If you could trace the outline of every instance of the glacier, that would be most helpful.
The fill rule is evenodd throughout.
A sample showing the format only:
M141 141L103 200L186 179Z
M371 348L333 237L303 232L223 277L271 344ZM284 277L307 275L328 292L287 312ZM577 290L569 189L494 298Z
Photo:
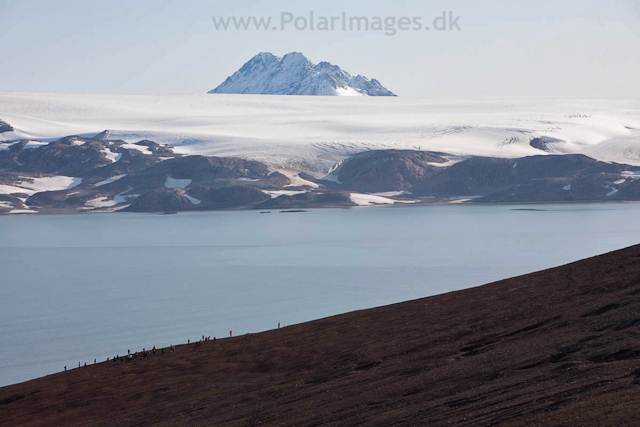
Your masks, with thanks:
M640 99L527 97L489 98L333 97L314 96L212 95L120 95L53 93L6 93L0 93L0 117L16 129L0 134L0 149L7 147L12 140L48 141L69 135L94 136L108 128L110 138L134 142L147 139L175 146L178 153L237 157L265 162L277 169L308 172L318 176L328 173L335 164L356 153L376 149L405 149L443 152L463 156L467 155L512 158L541 154L584 154L599 160L640 165ZM530 146L533 137L545 137L549 151L545 152Z

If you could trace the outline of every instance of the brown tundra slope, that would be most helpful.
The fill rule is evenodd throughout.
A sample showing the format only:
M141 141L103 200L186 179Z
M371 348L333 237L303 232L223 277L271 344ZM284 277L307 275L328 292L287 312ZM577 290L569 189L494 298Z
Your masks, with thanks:
M453 293L338 316L260 333L196 345L183 345L170 352L128 362L106 362L0 389L0 425L5 426L211 426L275 425L292 426L338 425L523 426L605 426L638 425L640 418L640 245L572 264Z

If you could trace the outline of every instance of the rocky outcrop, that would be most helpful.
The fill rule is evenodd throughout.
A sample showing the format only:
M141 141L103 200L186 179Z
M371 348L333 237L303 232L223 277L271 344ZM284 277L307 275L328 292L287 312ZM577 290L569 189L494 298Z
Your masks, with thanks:
M544 151L550 151L545 141L540 138L535 138L530 141L530 146L537 149Z
M180 211L191 210L195 209L195 205L185 197L184 190L177 188L159 188L150 191L136 198L126 210L133 212L157 212Z
M333 176L335 181L339 182L341 189L365 192L378 192L404 190L412 188L415 184L441 170L440 165L446 163L448 159L436 153L422 151L402 150L379 150L360 153L347 159L329 176Z
M336 207L355 206L356 204L352 201L348 192L312 192L293 195L281 195L266 201L256 206L256 209L291 209L321 207Z
M198 186L188 190L187 194L198 200L198 209L226 209L244 207L250 207L270 199L270 196L258 189L246 186L236 186L220 188L215 188L203 186Z
M70 209L84 207L86 202L95 196L92 192L81 192L66 190L62 190L58 191L46 191L37 193L31 196L26 200L26 204L30 207L45 207L51 209Z
M79 138L65 138L34 149L25 148L20 152L12 169L18 171L75 176L82 175L96 168L110 164L110 160L106 158L103 152L104 146L95 141Z
M471 201L475 203L500 202L555 202L578 201L599 201L614 200L610 198L617 193L610 184L618 178L618 175L602 174L594 174L575 178L559 178L537 179L505 189Z
M0 119L0 133L10 132L14 131L14 128L10 125L4 121Z
M252 182L268 179L272 172L264 163L233 158L208 157L197 155L170 159L157 163L145 170L129 178L126 183L134 188L136 192L148 191L165 185L168 178L179 180L190 180L186 188L200 185L219 188L246 184Z
M585 176L603 173L608 174L613 178L631 166L600 162L583 155L546 155L511 159L476 157L457 163L418 183L412 190L413 194L419 196L443 197L464 196L485 196L503 191L516 186L534 185L533 180L547 179L578 178Z
M14 209L24 209L25 207L21 199L14 195L0 194L0 213L7 213Z

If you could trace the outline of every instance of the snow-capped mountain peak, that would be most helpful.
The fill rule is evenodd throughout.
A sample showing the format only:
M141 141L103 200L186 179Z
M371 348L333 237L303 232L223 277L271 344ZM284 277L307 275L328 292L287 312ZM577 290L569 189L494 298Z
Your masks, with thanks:
M360 75L354 77L339 67L323 61L316 65L301 53L297 52L288 53L281 58L269 53L264 52L256 55L225 81L209 93L267 94L284 95L368 96L395 96L392 92L382 86L377 79L369 79Z

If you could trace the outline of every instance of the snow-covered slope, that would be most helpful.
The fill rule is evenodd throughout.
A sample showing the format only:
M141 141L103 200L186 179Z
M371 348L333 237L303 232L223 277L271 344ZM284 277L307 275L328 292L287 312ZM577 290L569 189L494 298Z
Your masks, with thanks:
M347 72L335 65L325 62L314 64L302 54L297 52L292 52L281 58L269 53L259 53L246 63L224 82L208 93L289 95L360 96L395 96L392 92L386 89L375 79L370 80L360 75L353 77Z
M0 141L17 139L46 140L74 134L92 136L106 129L110 130L110 138L133 142L143 139L172 144L182 153L240 157L263 161L282 169L313 172L320 176L348 155L372 149L418 149L462 155L479 155L511 158L546 153L528 145L532 137L545 137L552 153L582 153L601 160L640 165L640 100L527 98L442 100L390 97L338 97L234 95L177 95L155 96L33 93L0 93L0 117L14 127L14 131L0 134Z

